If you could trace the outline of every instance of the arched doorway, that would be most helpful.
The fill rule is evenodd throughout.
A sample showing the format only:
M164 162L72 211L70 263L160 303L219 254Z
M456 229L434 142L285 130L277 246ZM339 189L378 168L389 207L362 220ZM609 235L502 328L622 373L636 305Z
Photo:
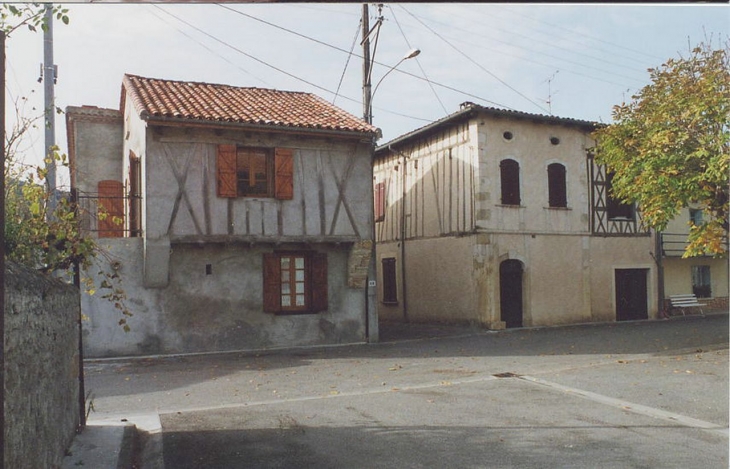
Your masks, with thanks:
M523 327L523 264L518 260L511 259L503 261L500 265L500 301L501 321L505 322L507 328Z

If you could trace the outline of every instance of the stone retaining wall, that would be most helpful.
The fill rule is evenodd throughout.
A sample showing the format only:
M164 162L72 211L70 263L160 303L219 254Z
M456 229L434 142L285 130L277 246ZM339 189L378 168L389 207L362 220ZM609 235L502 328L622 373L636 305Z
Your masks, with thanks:
M79 293L76 288L8 261L4 274L5 292L5 468L59 468L65 450L70 446L79 423L79 379L78 322L80 307Z

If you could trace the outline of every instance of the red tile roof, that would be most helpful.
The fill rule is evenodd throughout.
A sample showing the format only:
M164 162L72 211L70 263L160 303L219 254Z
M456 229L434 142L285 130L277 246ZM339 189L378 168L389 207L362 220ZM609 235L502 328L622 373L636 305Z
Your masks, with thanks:
M163 118L178 119L182 121L196 121L249 124L261 126L290 127L306 129L369 133L376 133L377 129L373 126L311 93L293 92L259 88L237 87L227 85L155 79L126 74L123 80L123 88L127 90L136 110L142 118Z

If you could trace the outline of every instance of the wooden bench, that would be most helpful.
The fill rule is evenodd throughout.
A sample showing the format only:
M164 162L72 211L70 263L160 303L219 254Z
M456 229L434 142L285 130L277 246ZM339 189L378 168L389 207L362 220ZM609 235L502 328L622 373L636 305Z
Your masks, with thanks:
M707 305L698 302L695 294L684 294L680 295L670 295L670 300L672 309L681 309L683 315L685 315L685 308L699 308L701 314L704 316L704 313L702 307Z

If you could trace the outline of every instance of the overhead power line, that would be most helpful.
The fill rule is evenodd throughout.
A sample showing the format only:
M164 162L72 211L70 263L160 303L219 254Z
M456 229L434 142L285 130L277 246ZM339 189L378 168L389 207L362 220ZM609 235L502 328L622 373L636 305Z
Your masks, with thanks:
M153 4L152 6L211 39L261 64L287 76L296 80L304 83L324 92L334 95L335 92L307 80L284 70L246 52L218 38L185 20L174 14L164 9L158 5ZM386 112L403 117L425 122L430 122L430 120L408 115L385 109L380 109ZM342 95L343 98L354 103L361 103L361 101Z
M241 71L253 78L268 86L270 86L265 80L253 74L227 58L214 49L208 46L180 28L173 25L167 20L150 9L149 12L162 21L174 28L180 33L196 43L205 49ZM149 5L159 9L171 16L175 16L170 13L163 10L155 5Z
M558 25L526 15L504 7L497 7L514 14L529 19L535 22L542 23L555 28L563 30L573 35L577 35L589 38L614 47L621 49L650 58L654 59L665 60L660 57L635 49L618 44L601 38L597 36L592 35L563 27L563 26Z
M439 96L421 64L420 60L416 56L415 60L425 79L427 80L429 87L434 94L437 100L443 109L444 113L448 114L448 111ZM409 50L413 48L406 36L397 18L393 9L389 7L390 10L393 16L393 18L404 39Z
M350 54L350 52L337 46L325 42L297 32L232 8L227 5L217 4L219 6L230 11L253 20L267 25L319 44L332 49L345 53ZM477 95L458 89L454 87L437 82L428 80L418 75L399 69L395 69L394 71L422 81L426 81L441 88L451 91L500 107L510 110L515 110L508 106L498 103ZM390 68L390 66L374 60L373 63L383 67ZM354 56L363 59L362 55L353 53Z
M437 32L414 15L401 4L400 7L411 16L444 42L469 61L504 85L505 86L538 108L545 112L549 111L531 99L493 73L477 62Z

